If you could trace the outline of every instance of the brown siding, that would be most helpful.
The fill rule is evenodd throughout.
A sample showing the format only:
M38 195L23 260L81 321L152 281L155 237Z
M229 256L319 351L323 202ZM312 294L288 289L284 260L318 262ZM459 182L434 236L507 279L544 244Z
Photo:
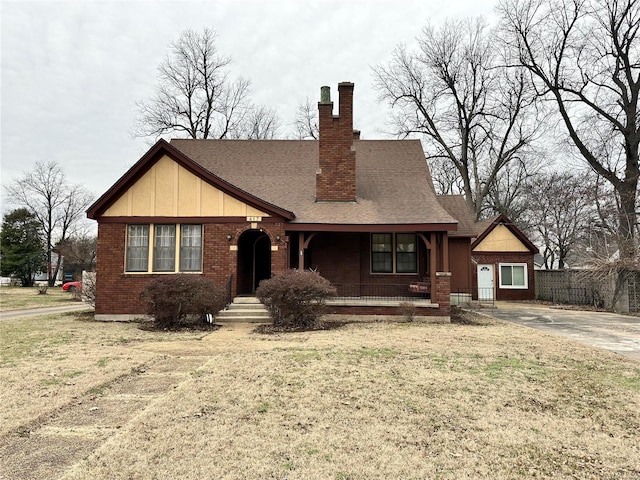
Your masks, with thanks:
M473 286L472 273L471 250L471 243L469 238L453 238L449 237L449 266L452 274L451 281L451 292L470 292Z

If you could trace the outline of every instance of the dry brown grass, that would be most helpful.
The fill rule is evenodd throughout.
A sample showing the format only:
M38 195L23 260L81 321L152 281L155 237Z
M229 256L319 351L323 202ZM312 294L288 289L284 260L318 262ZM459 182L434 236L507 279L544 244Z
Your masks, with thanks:
M46 294L39 294L38 287L16 287L0 286L0 311L30 308L61 306L77 304L79 301L72 293L62 291L61 287L49 287Z
M0 469L0 478L127 479L285 478L326 479L413 478L535 478L634 479L640 477L640 363L511 324L483 320L483 325L383 324L353 324L335 330L264 335L252 332L253 326L232 323L209 335L139 331L134 324L105 324L83 321L71 316L49 320L51 334L40 338L42 322L5 322L16 334L2 348L14 353L0 368L2 391L2 427L0 458L9 459ZM34 338L28 347L12 347L24 335ZM61 383L45 382L49 378L65 380Z

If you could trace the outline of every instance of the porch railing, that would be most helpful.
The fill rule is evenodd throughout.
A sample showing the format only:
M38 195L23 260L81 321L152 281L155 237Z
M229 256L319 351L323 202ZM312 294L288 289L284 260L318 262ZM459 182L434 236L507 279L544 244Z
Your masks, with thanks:
M463 305L471 303L490 305L495 305L495 293L492 287L486 288L452 288L450 293L451 303L454 305Z
M405 300L407 301L431 298L430 289L428 283L418 282L413 283L397 284L369 284L347 283L331 283L337 290L337 297L341 299L352 300L366 299L367 300Z

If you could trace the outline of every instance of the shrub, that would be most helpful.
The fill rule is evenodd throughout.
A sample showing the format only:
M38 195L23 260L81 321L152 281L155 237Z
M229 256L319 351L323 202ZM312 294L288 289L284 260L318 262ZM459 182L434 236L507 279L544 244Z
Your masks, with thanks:
M177 274L159 277L148 283L141 294L141 299L148 304L147 313L152 316L156 327L170 329L201 321L206 313L215 314L226 306L226 290L203 276L184 274Z
M416 305L411 302L405 302L407 301L399 303L399 308L402 314L407 322L413 322L417 313L417 309Z
M82 280L82 291L80 292L81 300L95 308L96 290L96 273L83 271ZM74 295L78 293L75 291Z
M289 270L268 280L263 280L256 291L256 295L269 311L273 320L274 326L288 328L310 328L315 326L324 309L325 302L328 297L336 295L336 289L324 278L314 271Z

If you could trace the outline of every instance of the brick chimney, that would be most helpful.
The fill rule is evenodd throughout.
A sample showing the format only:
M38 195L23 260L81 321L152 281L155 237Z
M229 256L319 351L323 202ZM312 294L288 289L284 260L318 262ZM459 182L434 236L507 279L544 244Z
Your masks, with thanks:
M333 116L333 103L330 98L330 90L328 86L321 87L321 99L318 104L319 118L319 169L316 176L316 202L356 202L356 158L353 146L354 133L353 128L353 95L354 83L344 82L338 84L339 102L339 116Z

